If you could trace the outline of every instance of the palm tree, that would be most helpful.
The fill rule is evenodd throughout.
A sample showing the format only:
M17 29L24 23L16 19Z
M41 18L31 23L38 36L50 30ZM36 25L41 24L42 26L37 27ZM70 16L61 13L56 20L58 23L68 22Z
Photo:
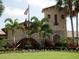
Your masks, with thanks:
M57 6L60 7L65 8L65 10L64 11L70 15L71 25L72 31L73 43L74 41L74 31L73 24L73 20L72 16L73 18L72 11L73 8L72 8L74 0L56 0L57 2Z
M0 16L1 16L4 9L4 5L2 4L2 0L0 0Z
M15 49L15 42L16 44L15 35L15 30L21 28L17 20L19 19L15 19L14 22L11 18L7 18L5 21L6 25L5 23L5 27L7 30L11 30L12 32L13 39L14 47L14 51Z
M78 40L79 42L78 37L78 17L79 7L78 9L79 5L79 0L75 0L74 2L75 10L74 9L76 16L76 31L77 41L77 45L79 45L79 43Z
M45 42L49 41L50 37L53 33L52 29L50 28L48 24L45 24L42 28L42 36L44 40L44 46L45 48L47 43Z
M43 39L48 39L51 35L53 31L52 30L49 25L48 22L47 18L43 18L42 20L38 20L38 18L36 17L32 17L31 20L33 21L32 25L32 29L31 33L38 33L41 40L42 39L45 38ZM43 43L44 43L44 42L43 41Z

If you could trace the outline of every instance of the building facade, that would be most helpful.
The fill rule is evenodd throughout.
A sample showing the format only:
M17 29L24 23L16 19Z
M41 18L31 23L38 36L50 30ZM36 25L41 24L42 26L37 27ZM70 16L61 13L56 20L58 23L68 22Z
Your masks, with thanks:
M45 14L43 15L48 18L49 24L53 31L54 32L52 36L51 35L51 39L54 41L52 42L57 42L58 41L62 38L63 38L67 37L67 33L66 24L66 20L65 11L63 10L59 10L57 6L50 6L52 7L45 8L41 11Z
M48 22L53 31L53 33L50 38L53 45L54 42L55 43L60 42L58 41L62 38L65 38L67 35L66 23L66 19L64 10L60 11L58 9L56 6L50 6L52 7L45 8L41 11L45 14L43 15L48 18ZM16 43L17 42L18 42L27 36L26 35L26 34L24 30L20 29L16 29L15 32ZM42 46L43 46L45 45L41 42L45 40L40 40L40 38L38 34L36 33L30 37L34 38L32 39L36 39L34 40L36 41ZM7 39L10 44L14 43L13 42L12 31L10 30L8 31L7 32ZM21 25L24 27L25 27L23 24Z

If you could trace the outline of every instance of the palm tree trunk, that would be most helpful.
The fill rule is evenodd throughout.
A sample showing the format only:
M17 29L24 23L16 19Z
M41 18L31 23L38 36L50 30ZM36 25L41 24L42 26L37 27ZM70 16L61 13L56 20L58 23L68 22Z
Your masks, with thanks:
M16 31L12 30L13 42L13 46L14 44L13 48L15 51L16 45L15 36L15 32Z
M78 14L77 12L76 19L76 30L77 42L77 47L79 44L78 40L79 42L78 37Z
M74 32L73 23L72 15L70 13L71 24L72 34L73 44L75 40L74 36Z
M72 34L73 44L74 42L74 32L73 24L73 20L72 16L73 18L72 13L72 1L70 0L68 0L68 4L70 13L70 17L71 23Z
M40 48L42 48L43 47L42 42L42 36L41 32L39 32L40 44Z
M16 41L15 40L15 34L13 37L14 45Z

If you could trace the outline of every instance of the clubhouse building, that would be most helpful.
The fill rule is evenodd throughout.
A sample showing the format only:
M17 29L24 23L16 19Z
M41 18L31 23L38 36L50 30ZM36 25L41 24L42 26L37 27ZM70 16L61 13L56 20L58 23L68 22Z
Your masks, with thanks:
M61 38L65 38L70 35L68 35L69 33L67 34L67 27L66 27L66 15L65 15L65 11L63 9L60 12L57 6L50 6L50 7L45 8L42 11L43 12L45 17L48 17L48 21L51 28L51 27L54 33L51 35L50 39L48 40L49 42L48 45L50 45L50 47L53 46L57 43L58 43ZM32 35L31 38L28 39L26 37L25 31L21 29L16 29L15 33L16 43L18 48L19 47L20 48L21 45L21 48L24 48L26 44L30 43L29 44L32 44L35 47L35 46L41 46L41 47L44 47L44 41L46 41L44 39L40 39L40 37L39 37L38 33L36 33ZM13 44L13 37L12 37L12 31L10 30L9 31L6 31L5 29L2 30L5 31L6 34L7 34L7 41L8 41L8 43L11 45ZM24 23L31 23L27 21L26 22L21 23L22 26L25 27ZM24 47L23 46L24 46Z

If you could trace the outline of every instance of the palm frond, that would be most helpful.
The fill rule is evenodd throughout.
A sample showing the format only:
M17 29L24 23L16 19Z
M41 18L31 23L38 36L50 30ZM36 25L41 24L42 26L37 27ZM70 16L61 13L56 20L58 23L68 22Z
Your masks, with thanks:
M42 30L46 30L51 27L47 24L44 24L41 29Z
M40 21L43 23L47 23L48 22L48 18L44 17L46 18L44 18Z
M56 0L57 2L56 6L57 5L58 6L62 6L62 0Z
M74 3L75 7L75 11L79 12L79 0L75 0Z
M18 19L16 19L15 18L14 23L18 22Z
M20 25L17 20L19 19L15 19L13 25L14 27L18 27Z
M43 34L44 39L45 37L49 38L53 33L54 32L50 29L46 29L48 30L45 30L42 32Z
M34 16L34 17L31 18L31 21L37 22L38 20L38 18Z
M11 28L15 29L14 28L18 29L21 28L21 27L17 20L19 19L15 19L14 21L10 18L8 18L4 21L9 23L6 23L5 27L8 28L13 29Z
M8 30L12 29L12 25L8 23L6 25L5 23L5 27L7 30L10 29Z
M5 23L8 22L10 23L13 24L13 20L11 18L8 18L4 21Z

